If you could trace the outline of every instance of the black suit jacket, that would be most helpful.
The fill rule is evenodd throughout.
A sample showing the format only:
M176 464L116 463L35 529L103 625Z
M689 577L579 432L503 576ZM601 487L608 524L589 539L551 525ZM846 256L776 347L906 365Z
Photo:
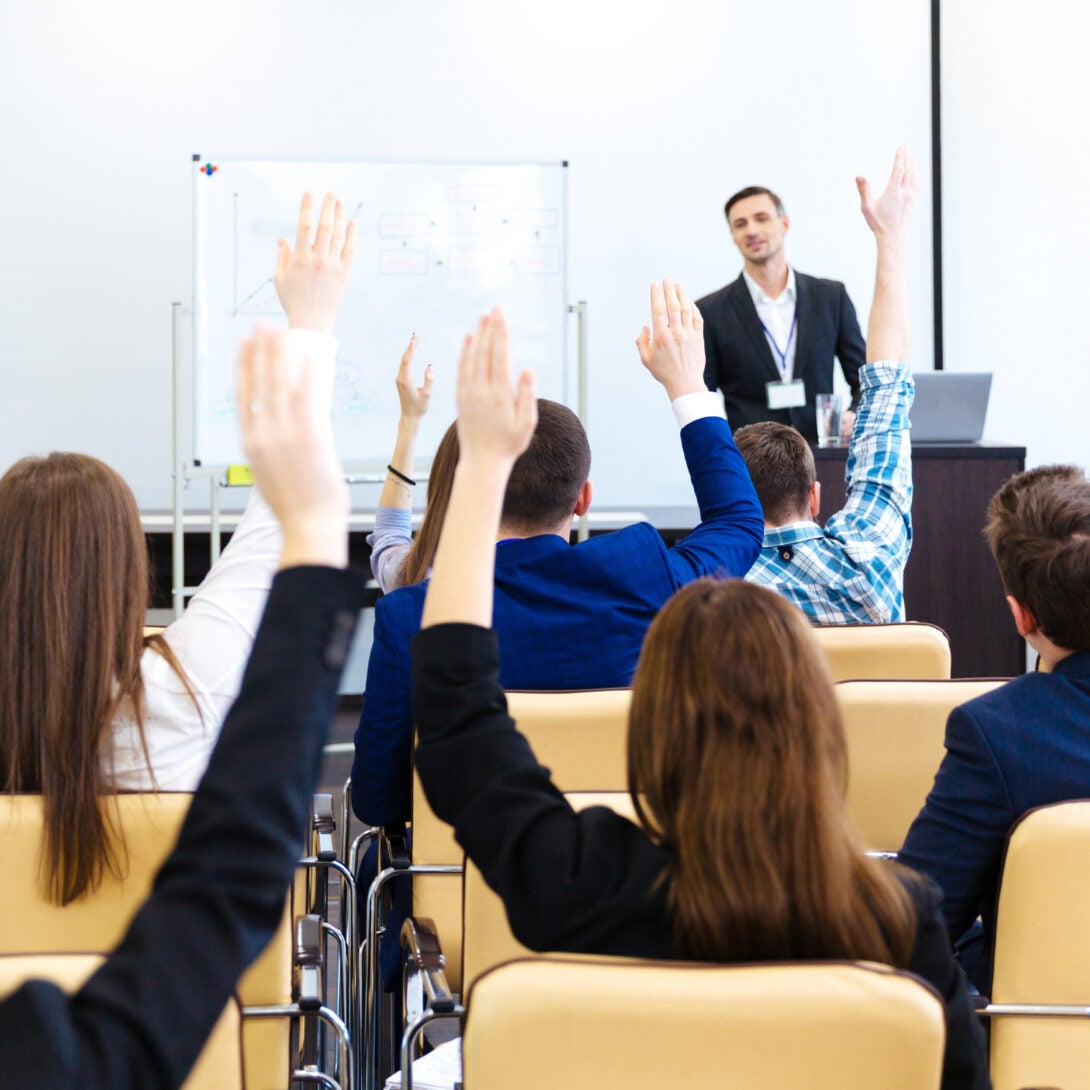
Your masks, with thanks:
M817 442L815 402L818 393L833 391L833 358L837 357L851 391L853 409L859 397L858 369L866 363L865 343L852 304L842 283L796 273L797 319L794 377L805 381L806 405L797 409L769 410L765 384L781 377L743 276L696 302L704 321L706 360L705 380L709 389L722 391L731 431L756 421L773 420L794 426L811 442Z
M207 771L198 788L176 846L158 874L150 898L138 912L121 944L76 995L68 997L50 982L28 982L0 1004L0 1088L50 1090L168 1090L181 1085L244 968L261 952L281 919L286 891L302 844L308 806L318 774L327 727L335 712L337 685L363 600L363 581L356 573L317 567L295 567L276 575L238 698L228 714Z

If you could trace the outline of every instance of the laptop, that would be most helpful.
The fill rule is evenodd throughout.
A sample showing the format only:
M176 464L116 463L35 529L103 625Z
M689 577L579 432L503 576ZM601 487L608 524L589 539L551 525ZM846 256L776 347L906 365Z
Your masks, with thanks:
M993 373L985 372L952 372L943 370L914 373L915 398L910 414L912 443L945 443L978 442L983 433Z

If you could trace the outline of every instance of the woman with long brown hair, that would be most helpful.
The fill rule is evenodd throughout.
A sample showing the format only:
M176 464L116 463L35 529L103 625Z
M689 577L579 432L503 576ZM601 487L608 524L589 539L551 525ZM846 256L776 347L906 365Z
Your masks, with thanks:
M414 651L415 765L430 804L503 900L514 935L531 949L724 962L841 959L878 961L915 972L933 985L946 1005L948 1027L942 1084L945 1090L989 1086L984 1041L938 911L939 891L918 874L867 856L846 809L847 744L827 668L803 614L772 591L740 581L698 580L670 599L649 629L634 681L628 743L629 788L639 816L638 825L602 806L575 813L507 715L496 636L490 631L494 543L508 473L534 431L533 378L524 373L512 398L506 326L495 311L463 347L458 396L461 455ZM699 382L703 363L701 323L684 290L667 281L652 288L653 340L643 331L640 356L657 377L672 370Z
M64 905L94 888L104 872L122 873L125 849L114 834L107 794L123 790L194 790L204 771L226 712L235 698L281 551L281 532L272 511L256 489L234 535L183 615L161 635L143 636L150 589L147 550L135 497L119 475L99 460L83 454L57 453L20 460L0 478L0 785L8 792L41 793L44 812L43 886L52 900ZM308 193L302 201L295 248L281 240L275 282L291 326L285 338L296 368L309 366L316 392L311 408L327 431L336 343L330 333L343 295L356 233L341 202L327 194L315 229L314 201Z

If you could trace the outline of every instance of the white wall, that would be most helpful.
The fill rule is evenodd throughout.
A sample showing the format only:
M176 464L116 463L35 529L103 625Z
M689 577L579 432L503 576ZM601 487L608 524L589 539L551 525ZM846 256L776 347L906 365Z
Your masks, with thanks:
M945 366L950 369L995 371L985 439L1027 445L1027 466L1060 461L1090 466L1090 431L1087 426L1090 374L1086 302L1090 297L1090 202L1087 191L1090 180L1090 78L1086 60L1090 43L1090 7L1067 0L1042 0L1031 7L1009 0L942 0L944 288Z
M478 0L335 0L307 5L277 0L194 0L182 6L122 0L95 4L50 0L31 5L2 0L0 21L2 259L0 270L0 469L22 453L60 447L89 450L123 470L145 508L166 509L170 501L170 303L190 299L190 154L208 149L257 158L570 160L569 295L591 302L591 427L598 501L620 505L689 503L691 496L664 396L639 367L632 342L645 318L647 284L665 273L681 278L697 296L735 277L740 265L722 220L722 201L735 188L757 182L779 189L793 218L788 255L802 270L845 280L864 323L871 289L872 244L858 214L852 177L861 171L882 182L897 142L913 144L929 180L929 4L791 0L775 6L714 0L683 0L673 5L570 0L535 6ZM913 254L914 365L930 366L930 224L925 194ZM375 360L392 375L397 360Z

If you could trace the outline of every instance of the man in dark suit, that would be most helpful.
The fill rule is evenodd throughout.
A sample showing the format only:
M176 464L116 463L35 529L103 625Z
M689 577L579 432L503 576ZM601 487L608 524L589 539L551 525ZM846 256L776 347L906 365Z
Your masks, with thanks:
M501 682L506 688L544 690L619 687L630 684L646 629L666 599L684 584L702 575L744 575L758 555L763 535L763 518L758 499L715 395L703 387L704 351L701 319L683 289L668 280L652 289L653 336L646 327L638 341L642 361L670 398L700 510L701 524L670 550L654 528L645 522L569 546L573 518L585 512L591 501L589 445L579 420L563 405L541 400L537 430L529 448L516 463L506 493L495 567L494 625L501 646ZM352 803L360 819L375 826L409 818L412 742L410 642L419 629L426 583L397 589L379 601L352 778Z
M817 442L815 402L818 393L833 391L833 360L835 355L851 390L851 410L843 415L842 434L850 436L859 390L858 370L865 362L865 345L852 304L842 283L797 273L785 262L784 241L790 222L780 198L764 187L747 187L729 198L724 209L732 237L744 259L743 271L736 281L696 302L705 322L706 385L722 392L731 429L768 419L793 426L812 442Z
M1028 673L954 710L947 721L945 754L926 802L908 833L899 861L929 875L943 888L943 913L972 981L985 993L990 987L997 893L1008 830L1023 814L1038 806L1090 796L1090 548L1090 481L1074 466L1046 466L1015 476L1000 489L989 505L986 535L997 561L1017 630L1037 652L1044 672ZM972 929L979 914L983 929Z

